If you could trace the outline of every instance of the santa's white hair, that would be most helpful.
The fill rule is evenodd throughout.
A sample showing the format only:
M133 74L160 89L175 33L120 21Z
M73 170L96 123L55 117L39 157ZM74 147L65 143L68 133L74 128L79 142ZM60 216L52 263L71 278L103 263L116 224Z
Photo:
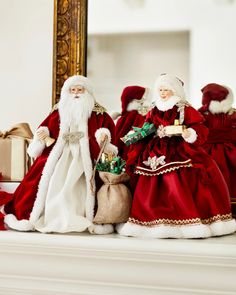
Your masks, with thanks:
M95 100L93 94L92 87L90 81L84 76L77 75L71 77L66 80L62 88L61 93L61 97L58 106L60 117L61 123L61 127L67 129L70 125L72 121L76 124L87 121L91 114L94 106ZM85 90L83 94L71 94L70 89L74 86L83 86Z
M64 96L64 94L67 94L72 86L76 86L78 85L83 86L92 96L93 94L93 87L91 82L87 77L80 75L75 75L70 77L65 81L61 90L61 96Z

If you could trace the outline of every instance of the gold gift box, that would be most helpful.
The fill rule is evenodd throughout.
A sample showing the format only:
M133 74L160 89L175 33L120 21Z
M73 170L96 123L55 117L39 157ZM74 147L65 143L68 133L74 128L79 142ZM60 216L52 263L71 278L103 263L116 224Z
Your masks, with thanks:
M179 120L175 120L174 123L174 125L165 126L165 132L167 136L177 136L182 135L183 131L187 128L186 127L185 125L181 125L179 124Z
M27 172L29 168L30 164L30 159L27 154L26 149L27 151L27 142L22 138L6 138L4 139L0 138L0 170L2 174L2 181L21 181Z
M27 148L33 136L28 123L21 123L14 126L8 131L2 132L0 130L0 172L2 175L1 181L21 181L24 177L30 167L32 160L27 154Z

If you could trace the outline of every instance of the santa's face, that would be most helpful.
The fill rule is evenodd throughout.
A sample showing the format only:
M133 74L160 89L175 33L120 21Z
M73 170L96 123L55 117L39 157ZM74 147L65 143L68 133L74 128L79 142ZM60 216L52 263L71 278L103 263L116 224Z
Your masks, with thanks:
M71 86L69 91L72 95L74 99L78 99L80 98L80 94L84 94L85 90L85 88L83 86L79 85L73 85L75 86Z
M159 94L161 99L164 101L170 100L168 99L174 95L174 94L172 90L165 88L167 87L161 86L160 86L158 90L159 90Z

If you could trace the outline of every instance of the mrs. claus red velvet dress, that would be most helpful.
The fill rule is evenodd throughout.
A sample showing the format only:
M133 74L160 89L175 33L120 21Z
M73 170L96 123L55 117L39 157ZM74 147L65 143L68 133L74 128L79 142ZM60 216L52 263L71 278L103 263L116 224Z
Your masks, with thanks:
M205 119L205 124L209 130L209 135L206 142L204 143L203 147L209 155L211 155L218 165L223 175L228 186L231 198L234 199L236 198L236 138L236 111L232 109L226 113L213 114L209 111L202 112ZM232 213L236 214L236 210Z
M197 138L193 143L189 143L184 140L182 136L166 136L161 138L155 135L150 135L145 139L133 145L128 158L127 166L129 173L139 174L139 177L134 195L131 214L127 223L116 228L120 234L128 236L134 236L158 238L200 238L228 234L235 231L235 221L231 215L229 193L225 182L218 168L215 163L203 150L201 146L205 141L208 133L207 129L203 124L203 118L201 114L186 103L184 109L184 119L183 123L187 128L191 128L196 131ZM159 111L156 106L147 114L147 121L154 124L157 129L161 125L166 126L174 124L174 120L179 118L178 106L174 104L173 108L163 111Z

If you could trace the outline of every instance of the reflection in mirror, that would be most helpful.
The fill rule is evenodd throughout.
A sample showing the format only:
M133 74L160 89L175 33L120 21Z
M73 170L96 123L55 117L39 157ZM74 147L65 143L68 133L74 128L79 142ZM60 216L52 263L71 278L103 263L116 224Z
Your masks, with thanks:
M155 79L160 73L167 72L178 76L184 81L188 98L195 107L199 107L201 102L201 88L208 83L212 82L229 85L236 94L235 78L236 74L236 40L232 36L236 36L236 29L233 23L236 17L236 1L232 0L179 0L175 1L169 0L90 0L88 10L88 56L87 63L88 77L93 80L97 99L101 102L110 110L120 110L120 96L124 87L130 85L138 85L152 87Z
M0 11L2 12L0 20L1 35L0 50L0 85L1 91L0 100L1 104L0 111L0 129L3 130L9 129L13 124L21 122L28 122L34 132L37 126L45 117L51 108L52 94L52 74L53 52L53 14L54 0L20 0L10 0L8 1L0 1Z

